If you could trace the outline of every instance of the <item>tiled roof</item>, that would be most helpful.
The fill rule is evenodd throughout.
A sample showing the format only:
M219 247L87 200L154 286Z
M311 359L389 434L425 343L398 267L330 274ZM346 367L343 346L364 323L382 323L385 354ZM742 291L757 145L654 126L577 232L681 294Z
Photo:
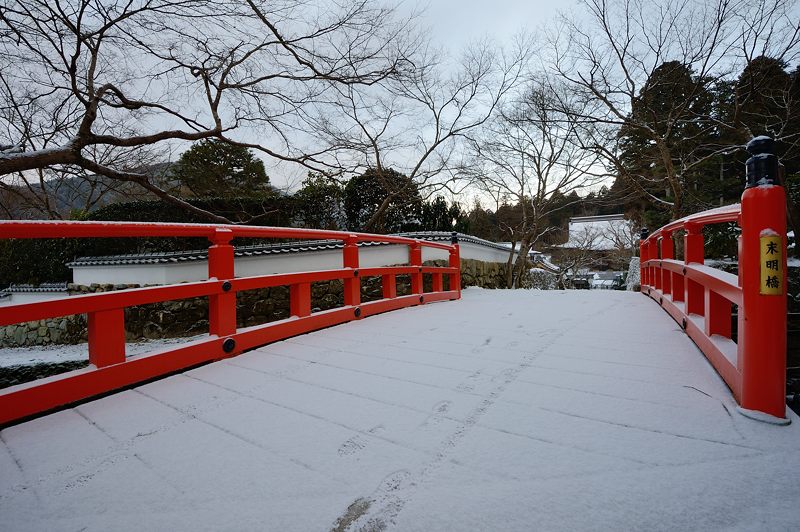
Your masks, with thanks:
M67 282L57 282L55 283L43 283L38 285L26 284L12 284L7 288L3 289L3 293L35 293L58 292L67 292Z
M118 255L81 257L66 265L71 268L93 266L164 264L203 260L207 260L207 249L187 251L146 253ZM322 251L343 248L342 242L337 240L314 240L283 243L236 246L234 253L235 257L246 257L281 254ZM420 232L397 233L393 235L416 239L434 241L450 241L453 233L447 232L426 231ZM507 251L508 249L499 244L468 235L458 234L459 241L472 243L496 249ZM369 242L360 242L359 247L387 245L385 243Z

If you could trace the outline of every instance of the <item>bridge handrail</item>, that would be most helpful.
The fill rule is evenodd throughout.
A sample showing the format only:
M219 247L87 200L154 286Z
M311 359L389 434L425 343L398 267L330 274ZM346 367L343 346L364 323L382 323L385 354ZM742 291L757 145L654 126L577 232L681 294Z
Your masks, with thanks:
M460 298L460 257L458 240L454 233L451 244L397 236L309 229L211 224L54 221L0 221L0 239L37 238L202 237L210 241L208 252L208 280L74 296L39 302L0 306L0 326L77 314L87 314L89 367L0 390L0 425L15 421L71 403L207 362L237 355L244 351L278 340L330 326L405 307ZM209 337L126 358L124 310L129 307L196 297L208 297ZM334 239L342 241L343 268L303 272L235 277L234 249L230 242L235 238L310 239ZM238 292L276 286L289 286L290 318L237 329L235 296ZM409 265L359 268L359 242L375 242L408 246ZM344 286L344 306L324 311L311 312L311 283L341 279ZM361 278L380 276L383 299L361 303ZM422 251L424 247L448 251L448 266L423 266ZM411 294L397 296L396 275L410 275ZM432 291L424 292L423 277L426 273L432 277ZM445 275L450 280L448 289L443 288Z
M675 319L704 354L730 388L739 405L739 411L745 415L776 423L788 423L785 406L787 307L787 233L784 188L778 184L777 173L780 168L774 155L763 150L762 140L755 139L748 147L753 156L747 163L748 185L743 194L741 203L697 213L669 223L648 235L644 229L640 245L641 291L655 300ZM703 226L737 221L740 229L737 276L705 265ZM675 260L674 233L684 231L684 261ZM737 343L732 341L732 305L738 306L738 328Z
M669 223L653 232L651 238L658 238L667 233L683 230L690 226L701 227L709 225L731 222L737 222L741 211L741 205L737 203L704 211L687 216Z
M360 242L375 242L410 245L419 244L425 247L448 250L453 246L437 242L399 236L352 232L298 228L216 224L134 222L54 221L25 221L0 221L0 238L6 239L15 238L31 239L36 238L90 238L113 237L203 237L213 241L225 235L235 238L308 239L354 240Z

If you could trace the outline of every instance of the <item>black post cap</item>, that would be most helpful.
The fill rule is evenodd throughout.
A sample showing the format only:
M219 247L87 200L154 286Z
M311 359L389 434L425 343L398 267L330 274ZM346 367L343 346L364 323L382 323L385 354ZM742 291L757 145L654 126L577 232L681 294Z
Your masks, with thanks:
M457 232L452 232L451 235L451 244L458 244L459 241Z
M780 164L778 158L774 153L775 143L773 139L767 136L760 136L752 138L745 147L751 156L746 162L746 189L757 186L776 185L780 183L778 175Z
M649 231L647 227L642 227L640 231L640 239L642 240L646 240L649 236Z
M751 139L746 145L746 149L751 155L768 154L774 154L774 141L771 137L765 136L759 136Z

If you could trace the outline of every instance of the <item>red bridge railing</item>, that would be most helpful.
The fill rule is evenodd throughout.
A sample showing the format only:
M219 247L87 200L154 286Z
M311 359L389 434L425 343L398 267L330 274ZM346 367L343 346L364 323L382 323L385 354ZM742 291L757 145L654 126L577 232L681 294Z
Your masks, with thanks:
M779 165L771 150L771 142L762 138L753 140L748 147L753 156L748 162L748 185L739 204L698 213L668 224L648 236L644 233L640 244L641 290L659 303L675 319L704 354L733 392L743 414L776 423L789 423L786 419L787 266L786 261L787 240L785 192L778 179ZM703 226L736 221L741 229L738 245L738 276L704 265L705 254ZM683 230L684 261L675 260L674 233ZM732 305L738 306L738 342L732 340Z
M458 243L446 244L394 236L287 228L193 224L97 222L3 221L0 225L0 238L205 237L211 242L208 252L208 280L63 298L55 300L0 307L0 326L77 314L87 314L89 367L0 390L0 425L61 406L206 362L234 356L244 351L292 336L396 309L433 302L460 299L460 260ZM128 307L205 296L209 297L209 337L126 359L124 309ZM343 267L339 269L235 278L233 239L239 237L285 239L335 239L343 242ZM236 292L276 286L290 286L290 318L238 329L236 317ZM409 264L405 266L359 268L359 242L376 242L409 246ZM344 307L311 313L311 282L343 279ZM381 276L383 300L361 303L361 277ZM449 251L448 267L423 267L422 252L424 247ZM411 275L411 295L397 296L396 279L397 275ZM423 274L432 274L432 292L423 292ZM449 290L444 290L444 275L449 276Z

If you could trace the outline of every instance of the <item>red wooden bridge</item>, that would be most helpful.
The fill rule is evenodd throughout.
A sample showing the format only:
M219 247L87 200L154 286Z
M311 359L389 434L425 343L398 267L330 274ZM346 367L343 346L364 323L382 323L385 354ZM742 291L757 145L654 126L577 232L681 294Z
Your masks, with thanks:
M642 237L642 294L621 292L503 291L459 290L459 246L390 236L297 229L207 225L64 222L0 222L2 238L205 237L209 239L209 280L1 307L0 326L85 312L89 323L88 368L0 390L0 515L7 530L369 530L540 529L544 530L685 529L795 530L800 518L800 422L785 406L786 346L786 229L783 187L763 181L746 189L741 204L693 215ZM125 357L124 309L131 306L200 296L209 298L209 332L204 338L151 353ZM249 277L235 276L232 240L239 237L341 240L344 244L340 269ZM291 318L246 328L236 327L236 292L281 285L290 286ZM741 226L738 276L704 266L703 226L732 222ZM359 269L358 242L382 242L409 246L408 265ZM345 305L330 311L311 312L311 283L341 278ZM360 282L371 276L381 277L383 300L361 303ZM421 249L426 246L448 251L447 267L423 266ZM397 295L396 276L411 276L411 295ZM675 237L683 232L683 258L676 258ZM431 275L431 291L424 291L424 275ZM736 305L738 335L730 327Z

